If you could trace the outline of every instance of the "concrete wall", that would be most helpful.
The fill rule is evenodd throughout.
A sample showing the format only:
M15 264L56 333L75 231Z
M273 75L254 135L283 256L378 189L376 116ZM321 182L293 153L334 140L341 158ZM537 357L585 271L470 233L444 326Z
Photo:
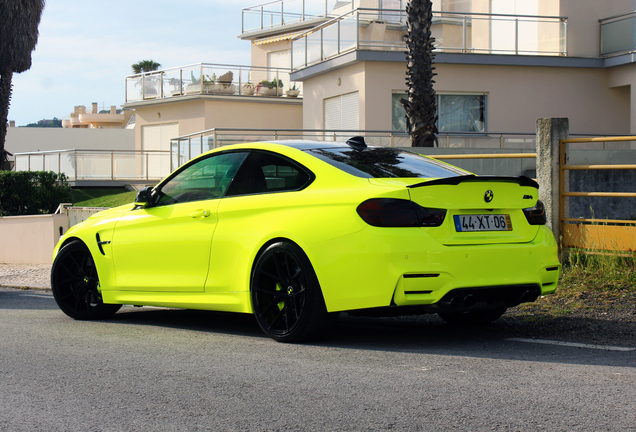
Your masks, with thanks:
M71 149L84 149L135 150L135 130L123 129L78 129L9 127L7 133L5 147L9 152L13 153Z
M630 135L636 135L636 64L635 63L613 68L609 70L609 87L617 90L629 95L631 108L629 112L630 118ZM636 144L632 142L632 149L636 149Z
M214 128L284 128L298 129L302 128L303 116L302 99L259 97L229 97L219 96L217 97L194 97L185 101L177 102L167 101L150 104L144 103L135 107L137 113L136 120L136 141L137 149L141 149L141 136L142 126L148 125L172 123L179 122L179 136Z
M495 132L534 133L535 119L543 117L568 117L570 121L570 133L596 133L629 134L636 121L630 113L631 96L629 87L616 85L623 80L634 80L636 65L625 66L624 77L613 69L566 68L477 65L436 64L435 90L439 93L475 93L487 95L487 130ZM305 94L303 119L305 128L323 128L323 99L353 91L360 91L360 129L380 129L387 130L391 128L391 98L394 91L406 92L405 78L406 70L405 64L389 62L360 62L307 79L304 84Z
M21 216L0 217L0 237L2 241L0 248L0 263L9 264L44 264L51 263L53 250L60 236L60 228L65 233L68 228L68 216L61 214L43 215Z
M304 82L303 121L303 128L308 129L323 129L324 125L324 118L323 101L328 98L357 91L359 92L360 129L365 129L367 124L366 119L366 92L364 86L367 79L365 68L365 63L357 63L342 69L333 70ZM382 124L373 125L369 123L370 129L382 129ZM382 106L369 106L370 111L382 110ZM388 127L383 128L389 131L391 122L390 113L390 101L389 107Z
M437 64L436 92L475 92L487 94L487 114L488 130L499 132L533 132L536 118L547 117L568 117L570 121L570 133L600 133L629 134L630 95L623 89L609 88L609 71L605 69L534 67L512 66L491 66Z
M251 65L259 67L268 67L268 53L273 52L287 50L291 50L291 41L289 40L282 41L257 45L252 42L251 53ZM251 72L251 82L256 85L259 81L267 78L267 71L259 72L255 70ZM286 86L289 83L285 83Z

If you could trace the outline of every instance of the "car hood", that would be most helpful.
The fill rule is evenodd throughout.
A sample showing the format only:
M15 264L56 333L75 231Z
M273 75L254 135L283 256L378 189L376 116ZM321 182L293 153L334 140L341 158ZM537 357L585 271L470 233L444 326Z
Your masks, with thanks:
M107 217L118 217L127 212L133 209L135 205L132 203L130 203L98 212L90 216L87 220L93 220L102 218Z

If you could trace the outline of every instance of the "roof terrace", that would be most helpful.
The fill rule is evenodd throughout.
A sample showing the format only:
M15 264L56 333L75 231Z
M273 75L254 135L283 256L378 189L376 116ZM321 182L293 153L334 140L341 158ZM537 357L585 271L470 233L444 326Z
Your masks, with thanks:
M302 82L290 82L290 69L267 67L228 65L205 63L198 63L189 65L132 75L125 77L125 99L127 103L196 95L281 97L294 98L302 97Z

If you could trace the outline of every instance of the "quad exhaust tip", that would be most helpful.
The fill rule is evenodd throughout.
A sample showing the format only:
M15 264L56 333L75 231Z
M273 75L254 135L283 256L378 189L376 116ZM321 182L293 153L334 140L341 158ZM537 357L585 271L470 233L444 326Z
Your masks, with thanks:
M523 293L522 298L522 303L529 302L533 302L537 300L540 295L540 290L538 289L534 289L532 290L528 290Z
M469 307L473 306L478 302L473 294L469 294L464 296L461 295L457 295L452 298L450 302L450 305L452 308Z

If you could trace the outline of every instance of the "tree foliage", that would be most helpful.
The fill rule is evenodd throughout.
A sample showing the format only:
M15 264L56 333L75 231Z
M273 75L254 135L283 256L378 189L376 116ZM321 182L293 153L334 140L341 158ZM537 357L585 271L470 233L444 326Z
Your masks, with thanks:
M4 148L7 129L7 122L8 112L12 90L12 74L24 72L31 67L31 53L37 44L38 36L38 28L45 0L0 0L0 7L0 169L4 166L7 155Z
M431 36L432 4L430 0L411 0L406 8L408 33L405 39L407 47L407 72L408 100L402 99L401 101L406 111L407 129L411 136L412 146L417 147L434 147L437 140L436 135L438 133L436 123L438 119L436 95L433 86L434 69L433 64L434 55L433 50L433 43L435 39Z
M139 62L131 65L133 73L137 74L145 72L149 72L157 70L162 66L158 63L152 60L143 60Z
M57 174L51 171L0 171L0 216L26 215L37 214L51 214L56 210L60 203L71 202L71 189L68 185L64 174Z

